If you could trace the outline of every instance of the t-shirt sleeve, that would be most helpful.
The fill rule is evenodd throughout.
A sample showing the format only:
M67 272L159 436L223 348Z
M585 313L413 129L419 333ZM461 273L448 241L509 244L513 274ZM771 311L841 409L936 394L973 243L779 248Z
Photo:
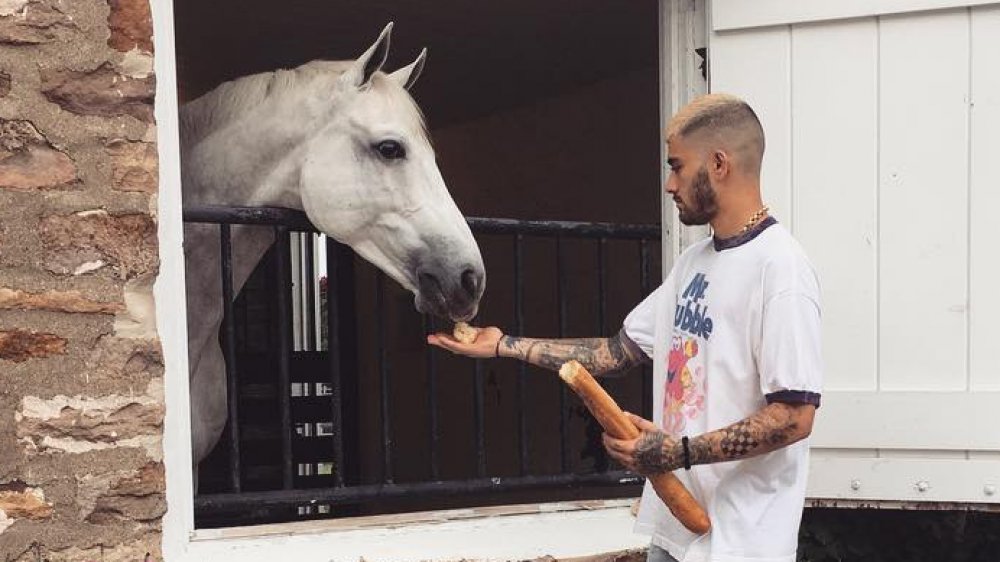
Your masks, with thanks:
M821 316L818 299L805 292L789 291L774 296L764 304L762 333L759 357L759 366L761 390L769 404L775 402L819 405L822 386Z
M628 314L623 323L623 329L626 335L630 339L651 359L654 355L655 331L656 317L660 301L667 292L668 283L664 282L641 302Z

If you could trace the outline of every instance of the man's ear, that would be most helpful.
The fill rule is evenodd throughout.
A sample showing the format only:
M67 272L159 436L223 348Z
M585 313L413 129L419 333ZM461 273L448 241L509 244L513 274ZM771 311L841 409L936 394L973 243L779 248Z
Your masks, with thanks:
M722 150L714 150L711 155L709 168L710 173L717 181L725 179L731 174L733 163L729 154Z

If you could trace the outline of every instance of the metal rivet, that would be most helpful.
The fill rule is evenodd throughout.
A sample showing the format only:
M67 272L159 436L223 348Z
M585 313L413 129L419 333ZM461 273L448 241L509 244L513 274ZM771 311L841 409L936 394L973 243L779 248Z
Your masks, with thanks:
M986 485L984 488L984 493L989 496L991 496L995 494L997 490L996 486L992 485Z
M927 491L930 487L930 484L926 481L921 481L917 482L915 486L918 491L923 492Z
M856 491L861 489L861 482L859 479L855 479L851 481L850 485L851 489Z

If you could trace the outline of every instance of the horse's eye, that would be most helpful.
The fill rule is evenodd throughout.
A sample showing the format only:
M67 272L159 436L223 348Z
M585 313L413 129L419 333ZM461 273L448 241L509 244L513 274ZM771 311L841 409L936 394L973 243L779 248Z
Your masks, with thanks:
M374 147L381 157L388 160L401 159L405 157L405 150L399 142L391 140L386 140L377 143Z

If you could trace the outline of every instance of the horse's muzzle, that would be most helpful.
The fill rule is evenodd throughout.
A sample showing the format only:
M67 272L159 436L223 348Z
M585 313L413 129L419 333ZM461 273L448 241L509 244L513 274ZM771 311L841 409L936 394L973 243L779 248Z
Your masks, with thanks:
M478 311L478 305L485 287L485 272L481 266L466 265L458 268L433 267L418 267L417 275L419 292L416 297L416 306L419 311L454 321L466 321L472 319Z

